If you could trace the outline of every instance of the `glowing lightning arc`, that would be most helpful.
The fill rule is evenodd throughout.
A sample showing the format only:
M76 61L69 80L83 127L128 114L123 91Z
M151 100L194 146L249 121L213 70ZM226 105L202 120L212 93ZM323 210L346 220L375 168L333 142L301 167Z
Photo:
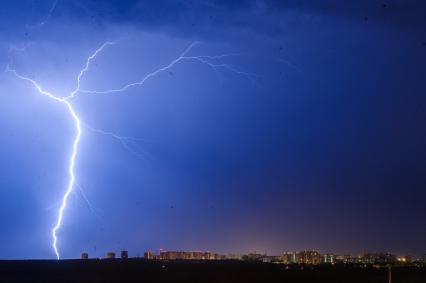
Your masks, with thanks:
M63 215L65 208L66 208L67 200L74 186L75 180L74 167L78 149L78 144L79 144L82 132L81 129L81 123L72 106L68 101L64 100L76 124L77 133L73 143L73 147L70 164L69 171L70 177L70 181L66 192L63 197L61 207L60 206L57 222L52 231L53 243L53 247L58 260L60 257L57 247L57 232L60 227L62 223Z
M71 98L80 90L80 82L83 75L89 68L90 63L97 55L100 52L108 45L115 44L112 42L106 42L99 48L87 59L85 67L80 71L77 80L77 85L70 95L64 98L56 96L42 89L41 85L31 78L25 77L17 73L15 69L11 69L9 65L6 67L6 71L10 72L20 79L30 82L37 90L40 93L55 101L63 103L68 109L75 123L76 133L75 137L73 141L72 150L69 167L69 175L70 177L66 192L63 196L56 223L52 230L52 236L53 240L52 245L57 259L60 259L60 255L57 246L57 233L62 224L63 216L67 203L68 198L74 188L75 182L75 173L74 171L76 158L78 153L78 147L82 134L81 125L81 121L69 100Z
M53 100L64 104L67 108L75 124L76 133L73 141L68 172L69 174L69 182L60 206L56 223L51 232L53 240L52 245L58 261L61 257L57 246L58 240L57 233L62 225L64 212L66 208L68 199L76 184L76 177L74 172L76 159L78 154L78 148L82 133L82 123L71 103L70 100L74 98L77 93L104 94L122 92L126 91L130 87L143 85L147 80L171 68L182 60L190 60L197 61L210 67L215 71L219 68L224 68L237 74L246 76L248 79L253 80L253 75L239 70L231 65L220 63L214 63L213 60L217 60L230 56L235 56L235 54L226 54L215 56L185 56L198 42L192 43L180 56L173 60L167 65L152 72L145 76L142 80L128 84L121 88L101 91L82 90L80 87L81 80L84 74L89 70L90 64L103 49L109 45L115 44L115 42L107 42L102 45L91 55L86 59L86 63L83 69L81 69L77 77L77 83L76 87L68 96L62 97L56 96L49 92L43 89L41 85L31 78L20 75L16 70L9 67L13 61L11 56L9 64L6 68L6 72L10 72L20 79L31 83L39 93ZM123 139L123 138L110 132L102 131L88 127L96 132L111 136L119 140L123 146L129 149Z

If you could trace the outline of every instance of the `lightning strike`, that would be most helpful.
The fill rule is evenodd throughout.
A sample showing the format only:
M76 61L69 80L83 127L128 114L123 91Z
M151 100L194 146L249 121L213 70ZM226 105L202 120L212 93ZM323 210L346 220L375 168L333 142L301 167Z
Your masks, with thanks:
M39 26L43 26L44 25L49 21L52 16L52 14L56 8L58 4L59 0L55 0L52 5L45 19L39 23Z
M43 20L34 25L32 25L26 24L26 28L29 30L38 29L36 28L41 28L49 22L52 16L58 5L59 1L60 0L54 0L51 6Z
M139 158L144 158L146 154L147 156L148 154L146 152L143 154L133 149L132 145L131 147L131 143L132 143L144 140L143 139L124 136L121 136L115 133L110 131L106 131L99 129L94 128L86 124L85 123L85 127L91 131L105 136L108 136L118 141L123 147L125 149L132 154Z
M32 79L18 74L16 70L10 68L7 64L6 71L14 74L18 78L32 84L38 92L53 100L64 104L67 108L73 120L74 120L76 133L73 142L68 172L70 177L69 182L61 203L58 214L57 221L53 228L51 233L53 239L52 246L58 261L60 258L60 254L57 245L58 240L57 233L62 224L64 212L67 205L67 201L74 187L76 178L74 170L75 168L75 164L78 152L78 146L82 135L81 122L69 99L74 97L75 94L79 91L81 79L84 74L89 68L90 62L108 45L115 44L112 42L106 42L91 55L86 61L85 67L80 71L77 77L77 86L68 97L59 97L43 89L41 85Z
M221 64L212 62L214 60L222 59L226 57L234 56L238 56L241 54L225 54L213 56L185 56L197 45L201 42L194 42L188 46L180 56L173 60L168 64L148 74L140 80L135 82L130 83L120 88L115 89L101 90L88 90L80 89L79 93L96 94L109 94L125 92L127 90L132 87L140 86L144 85L146 81L155 76L172 68L177 64L182 61L186 60L197 61L208 66L217 72L219 68L226 69L239 75L245 76L249 79L254 83L257 84L254 78L256 76L250 73L238 70L236 66L220 63Z
M105 222L103 218L96 212L100 209L98 209L91 203L89 199L86 195L83 188L76 182L75 185L79 192L79 195L83 201L87 204L87 206L90 211L100 222L104 224Z
M74 188L79 186L76 182L75 165L78 154L78 148L82 134L82 126L83 124L73 106L71 101L78 93L99 94L106 94L123 92L132 87L141 86L149 79L163 72L172 68L181 61L188 60L197 61L211 67L215 72L220 68L226 69L240 75L246 76L251 79L255 75L238 70L235 66L221 63L214 63L215 60L219 60L231 56L238 56L238 54L226 54L214 56L185 56L200 42L195 42L188 46L180 56L173 60L167 65L152 72L145 76L142 80L128 84L120 88L101 91L93 91L81 89L81 81L85 73L89 70L91 62L108 46L116 44L116 42L105 42L86 59L86 63L77 76L75 89L67 96L63 97L57 96L46 90L39 83L32 79L18 73L15 69L11 68L13 61L11 56L5 72L10 72L17 78L29 83L41 94L65 106L74 122L75 130L75 134L72 145L72 148L68 170L69 180L66 190L62 198L60 207L58 213L57 220L51 232L52 238L52 246L57 259L60 260L60 254L58 248L58 232L62 226L64 214L67 204L68 199ZM123 137L111 132L104 131L93 128L84 124L88 129L101 134L115 138L121 143L124 148L137 155L140 155L132 149L128 144L128 140L136 140L133 138ZM54 10L58 1L56 1L50 13Z

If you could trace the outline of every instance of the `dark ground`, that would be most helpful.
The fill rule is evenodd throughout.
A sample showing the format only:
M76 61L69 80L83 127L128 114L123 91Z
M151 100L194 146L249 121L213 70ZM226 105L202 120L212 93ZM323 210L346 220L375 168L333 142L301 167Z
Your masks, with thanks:
M342 283L387 283L387 270L383 269L352 267L348 266L320 266L314 267L305 266L302 271L300 266L287 268L283 265L229 261L205 262L163 262L147 261L140 259L131 259L127 260L88 260L84 261L76 260L54 261L0 261L0 282L111 282L188 282L204 283L213 282L217 283L238 282L282 282L294 283L313 282ZM393 268L393 283L426 283L426 268L406 267Z

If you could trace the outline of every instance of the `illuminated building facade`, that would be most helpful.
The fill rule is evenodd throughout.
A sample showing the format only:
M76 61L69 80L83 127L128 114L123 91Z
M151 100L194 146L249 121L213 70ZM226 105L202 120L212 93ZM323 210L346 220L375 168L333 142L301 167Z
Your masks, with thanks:
M363 262L367 264L391 264L397 262L397 260L396 256L389 253L367 253L369 254L364 254L363 258Z
M282 262L285 264L293 264L297 263L296 257L297 259L297 253L295 252L285 252L282 257Z
M298 253L297 254L297 263L302 264L309 264L316 265L321 263L321 258L319 252L315 251L302 251Z
M223 259L224 257L218 254L215 254L210 252L192 251L194 252L176 251L160 251L159 259L164 260L214 260Z
M326 254L322 255L322 263L327 264L334 264L335 262L335 255L333 254Z
M154 258L154 254L150 251L148 251L144 253L144 258L148 260L153 260Z

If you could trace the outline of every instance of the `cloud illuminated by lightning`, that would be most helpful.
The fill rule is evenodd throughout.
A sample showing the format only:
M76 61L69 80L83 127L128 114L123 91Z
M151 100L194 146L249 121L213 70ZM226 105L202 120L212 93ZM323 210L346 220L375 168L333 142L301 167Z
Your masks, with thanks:
M237 54L226 54L215 56L186 56L198 42L195 42L189 45L180 56L173 60L167 65L152 72L145 76L142 80L128 84L120 88L101 91L93 91L81 89L81 81L85 73L89 70L91 62L108 46L115 44L115 42L105 42L88 57L84 66L79 72L76 79L76 88L67 96L63 97L57 96L46 90L36 81L20 74L11 67L13 61L11 57L5 71L12 73L16 77L31 84L38 92L46 97L64 105L67 109L74 122L75 130L75 134L72 145L72 150L68 169L69 177L69 181L65 192L62 198L61 205L58 212L57 220L51 232L53 241L52 246L58 260L60 256L58 248L58 238L57 234L62 225L64 213L67 206L68 199L73 190L73 188L77 186L75 172L75 165L78 153L78 148L82 134L82 125L95 132L112 137L120 142L122 146L131 152L138 155L128 144L128 140L136 140L133 138L123 137L111 132L99 130L82 123L71 102L74 97L79 93L101 94L105 94L123 92L132 87L141 86L149 79L163 72L172 68L181 61L188 60L197 61L211 67L215 71L221 68L226 69L240 75L243 75L253 80L253 75L249 73L238 70L235 66L221 63L215 63L215 61L231 56L235 56Z

